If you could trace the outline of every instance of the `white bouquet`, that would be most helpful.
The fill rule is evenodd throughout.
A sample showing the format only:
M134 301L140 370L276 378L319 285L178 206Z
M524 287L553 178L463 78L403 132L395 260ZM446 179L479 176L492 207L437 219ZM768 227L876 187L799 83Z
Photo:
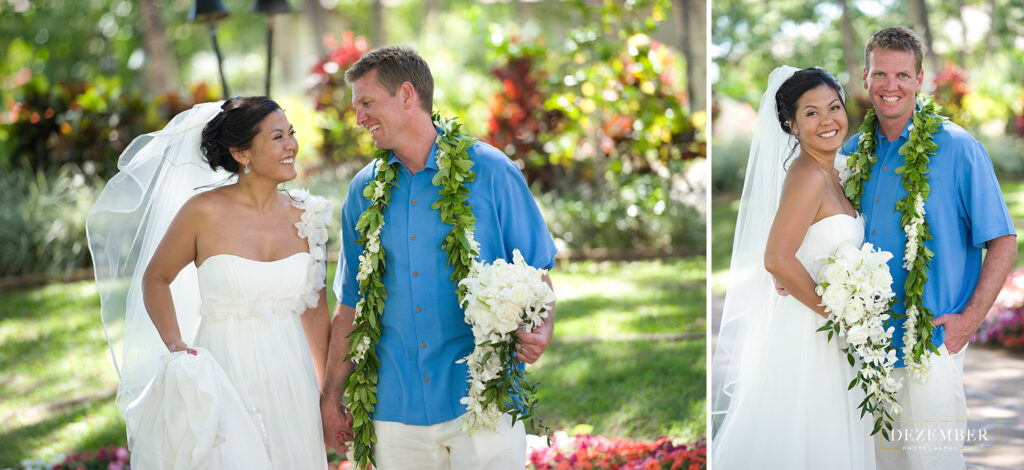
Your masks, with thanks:
M884 327L890 316L890 307L895 301L895 295L891 288L892 279L887 262L893 255L886 251L876 250L872 244L866 243L859 248L848 244L841 245L819 273L816 293L821 296L826 313L830 314L825 324L817 331L828 331L829 341L835 336L845 337L844 351L852 367L859 367L857 375L848 387L852 390L858 383L867 396L860 405L861 415L872 413L874 420L873 435L880 431L888 439L888 431L892 430L892 416L901 412L900 406L895 400L895 394L902 388L902 382L895 379L892 374L897 357L891 339L894 327Z
M555 300L551 287L542 279L546 271L528 266L519 250L514 250L512 264L500 258L489 264L474 261L467 276L458 284L466 290L461 304L465 309L465 321L472 326L476 346L470 355L458 361L468 363L470 377L468 395L461 400L467 409L467 415L460 427L468 432L481 427L496 429L502 414L509 413L514 420L533 420L533 408L536 403L535 388L525 381L525 370L515 356L517 340L513 334L518 328L530 329L541 324L548 315L548 305Z

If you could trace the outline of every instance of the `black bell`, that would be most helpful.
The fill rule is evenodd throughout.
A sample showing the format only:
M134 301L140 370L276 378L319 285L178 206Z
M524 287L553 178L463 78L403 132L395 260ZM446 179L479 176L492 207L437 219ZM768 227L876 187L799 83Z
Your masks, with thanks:
M221 20L229 15L230 11L226 8L220 0L197 0L193 6L189 14L189 21L201 23L214 23Z
M290 13L291 9L287 1L288 0L256 0L254 4L253 11L259 13L271 15L272 14Z

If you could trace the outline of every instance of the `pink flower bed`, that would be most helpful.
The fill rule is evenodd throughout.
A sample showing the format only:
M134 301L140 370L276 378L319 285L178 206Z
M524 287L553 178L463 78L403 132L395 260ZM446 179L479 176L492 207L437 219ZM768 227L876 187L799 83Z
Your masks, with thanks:
M994 344L1013 349L1024 349L1024 269L1014 269L1009 275L994 303L972 340L982 344Z
M532 448L528 453L527 470L570 470L579 469L642 470L706 470L706 444L703 440L687 445L677 445L667 438L661 438L652 442L636 441L619 438L608 438L603 436L579 434L572 438L560 433L554 436L550 446L544 445Z
M89 452L74 454L68 457L62 462L54 466L52 470L129 470L129 453L126 447L122 446L109 446L111 447L102 448L94 452Z

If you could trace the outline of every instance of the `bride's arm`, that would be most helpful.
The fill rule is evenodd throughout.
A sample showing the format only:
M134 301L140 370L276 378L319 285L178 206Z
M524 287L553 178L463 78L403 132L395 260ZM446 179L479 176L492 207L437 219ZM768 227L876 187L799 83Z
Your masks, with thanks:
M796 253L816 215L820 206L827 182L823 173L811 166L794 164L790 169L784 183L779 207L769 234L765 253L764 264L765 268L787 292L799 301L822 316L827 317L823 307L818 305L822 300L815 292L815 281L796 257Z
M170 285L184 266L196 259L196 244L199 228L204 221L203 212L197 200L197 196L187 202L176 215L150 261L141 280L144 305L165 346L172 352L189 349L182 339L170 289Z
M302 324L311 353L316 376L319 385L323 386L328 350L328 345L331 323L327 305L326 288L320 290L318 303L316 308L306 310L301 317Z
M341 403L345 381L354 369L354 363L345 360L350 348L348 336L353 329L354 308L339 303L335 311L331 329L325 375L321 393L320 405L325 444L339 452L344 453L349 449L344 444L352 439L353 418L346 406Z

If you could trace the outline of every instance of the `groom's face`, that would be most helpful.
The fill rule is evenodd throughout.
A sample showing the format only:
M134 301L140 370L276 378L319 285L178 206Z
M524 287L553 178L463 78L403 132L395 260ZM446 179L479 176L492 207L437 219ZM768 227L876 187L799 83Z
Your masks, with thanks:
M916 104L916 94L920 89L923 82L923 71L916 70L916 63L914 53L907 51L878 49L871 52L870 59L864 72L864 83L879 120L898 121L908 121L914 112Z
M386 87L379 82L376 69L371 71L351 84L353 95L352 102L356 112L357 124L369 131L378 149L394 150L395 144L399 141L401 132L405 127L406 119L409 109L411 85L407 82L393 94Z

